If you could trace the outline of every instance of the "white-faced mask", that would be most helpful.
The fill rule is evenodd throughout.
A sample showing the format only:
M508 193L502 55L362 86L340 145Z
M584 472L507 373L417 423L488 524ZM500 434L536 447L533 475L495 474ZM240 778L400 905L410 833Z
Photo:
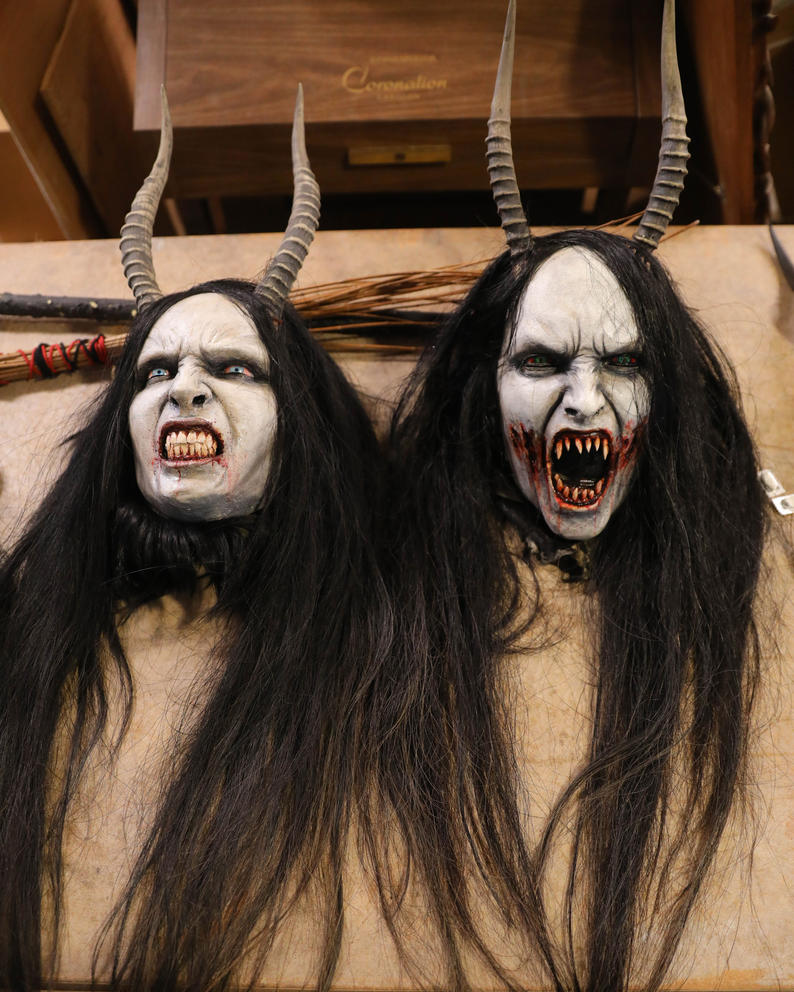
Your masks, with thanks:
M639 335L631 306L615 278L598 256L584 248L566 247L542 263L523 292L514 329L508 329L498 367L497 383L505 442L516 483L528 500L539 509L551 531L572 541L594 537L601 532L626 495L632 480L641 433L649 412L649 392L643 376Z
M277 422L277 403L268 379L269 355L250 317L229 299L215 292L187 297L169 308L153 325L138 358L138 390L129 409L129 428L134 451L137 484L144 498L163 516L189 521L214 520L249 514L260 507L268 477Z

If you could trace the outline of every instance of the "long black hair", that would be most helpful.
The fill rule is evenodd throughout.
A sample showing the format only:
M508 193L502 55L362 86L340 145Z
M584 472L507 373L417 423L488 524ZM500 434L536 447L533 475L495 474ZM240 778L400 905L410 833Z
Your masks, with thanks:
M539 954L551 985L559 990L659 988L730 816L744 795L749 719L759 672L753 610L765 531L755 456L730 368L678 296L664 268L646 249L606 233L573 231L537 238L532 253L518 263L506 253L489 267L427 351L396 412L392 433L395 576L406 625L400 693L378 692L378 718L386 731L376 773L386 785L364 824L386 916L406 954L399 916L412 866L426 885L432 914L446 952L450 987L467 988L465 955L473 950L506 986L522 984L491 950L471 897L474 887L487 893L506 926ZM514 534L551 554L560 543L513 485L504 447L496 386L497 361L523 291L543 261L568 245L597 255L615 276L635 314L651 401L643 450L631 490L598 539L587 545L590 573L587 583L595 616L592 731L588 754L555 804L536 844L524 834L517 796L518 773L499 664L517 644L541 646L545 635L535 560L520 565ZM569 828L573 837L565 907L545 905L550 852ZM380 822L392 822L404 852L405 873L390 876Z
M388 639L389 621L370 538L380 479L378 446L356 394L288 305L277 327L261 299L247 283L222 279L162 298L137 317L113 381L98 399L85 426L74 434L67 465L0 569L0 755L0 986L31 990L52 973L61 914L62 839L71 804L92 752L108 730L110 688L122 684L127 718L131 710L135 678L116 631L119 613L169 588L191 586L199 569L216 584L218 617L231 619L216 652L221 662L207 702L174 768L122 900L104 932L112 950L114 985L137 989L222 989L239 979L240 963L255 977L282 915L313 880L322 882L320 988L328 986L338 952L342 921L342 862L351 802L356 792L354 701L362 691L363 672ZM221 292L250 316L270 355L270 379L278 405L278 426L262 510L247 519L202 525L165 521L143 504L135 482L127 420L141 347L157 318L186 295ZM64 774L52 781L52 747L69 708ZM42 933L53 933L51 960L41 962Z

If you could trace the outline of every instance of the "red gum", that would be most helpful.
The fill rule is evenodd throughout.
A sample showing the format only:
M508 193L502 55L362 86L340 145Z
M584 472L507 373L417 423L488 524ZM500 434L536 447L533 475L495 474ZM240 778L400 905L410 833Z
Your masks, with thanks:
M591 502L584 504L569 502L557 492L553 482L551 460L546 451L545 438L538 444L536 435L522 423L510 424L508 430L511 445L520 461L524 464L528 477L534 480L536 491L539 487L541 478L527 444L527 437L537 452L537 464L544 464L543 482L560 508L566 510L594 510L604 498L618 469L626 467L634 457L637 447L637 436L643 425L635 433L630 422L626 424L621 435L621 444L617 462L613 464L605 479L601 493ZM582 436L606 435L613 451L615 443L613 435L608 430L586 431L566 430L557 432L557 435L566 434L574 438L578 433Z
M159 464L172 468L178 468L190 465L202 465L212 463L216 463L224 468L228 468L228 464L223 454L204 458L181 458L177 460L169 460L160 456L156 456L152 461L153 467Z

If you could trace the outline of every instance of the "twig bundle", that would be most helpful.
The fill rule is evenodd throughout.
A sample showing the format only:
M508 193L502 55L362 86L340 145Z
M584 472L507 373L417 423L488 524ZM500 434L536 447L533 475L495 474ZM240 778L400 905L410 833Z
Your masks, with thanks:
M480 275L485 263L465 263L424 271L413 271L358 277L293 290L291 300L325 348L331 353L371 353L377 356L417 353L422 348L422 342L447 310L459 303ZM0 355L0 386L14 381L43 379L94 365L112 364L122 351L126 338L125 332L76 339L68 343L41 344L30 352L22 350ZM33 309L20 309L22 298L0 293L0 313L13 317L41 315L78 319L93 318L116 325L131 320L134 315L134 301L122 300L87 301L79 298L36 297ZM617 232L638 218L639 213L600 226ZM666 240L689 229L689 225L664 236Z
M450 266L423 272L406 272L353 278L295 290L290 298L318 339L329 352L370 352L381 355L417 352L422 345L417 342L373 340L373 335L386 331L408 333L425 332L435 326L443 311L459 302L480 274L481 266L476 264ZM0 386L15 381L49 378L81 368L113 362L123 350L126 333L74 339L71 343L42 344L30 352L22 350L0 355ZM69 302L61 297L59 316L69 316ZM82 299L73 301L77 311L83 318Z

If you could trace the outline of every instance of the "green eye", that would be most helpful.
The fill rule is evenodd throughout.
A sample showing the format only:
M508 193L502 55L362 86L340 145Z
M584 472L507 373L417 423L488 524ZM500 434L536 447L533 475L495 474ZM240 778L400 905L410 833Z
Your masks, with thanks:
M521 359L517 367L520 372L544 371L555 368L554 364L547 355L541 354L532 354Z
M607 359L607 364L612 367L618 368L624 370L631 370L638 369L641 363L638 355L631 353L624 353L611 356Z
M243 364L236 364L232 363L227 365L222 368L222 375L239 376L247 378L254 378L254 374L249 367Z

